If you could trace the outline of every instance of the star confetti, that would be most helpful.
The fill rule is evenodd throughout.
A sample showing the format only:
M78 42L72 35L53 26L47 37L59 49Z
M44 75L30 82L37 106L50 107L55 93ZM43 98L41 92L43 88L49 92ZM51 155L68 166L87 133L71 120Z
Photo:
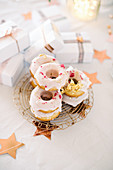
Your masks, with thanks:
M24 18L24 20L31 20L32 18L32 14L33 13L29 12L25 14L22 14L22 15Z
M16 141L15 134L14 133L7 139L0 139L0 143L1 147L0 151L0 155L5 154L7 153L15 159L16 159L16 150L25 144Z
M84 72L91 82L91 83L90 87L91 86L94 84L101 84L101 82L96 78L97 76L97 72L93 73L89 74L91 73Z
M109 38L108 41L112 43L113 43L113 34L111 34L110 36L109 34Z
M51 140L51 132L55 129L59 127L55 125L52 125L52 124L48 122L49 123L44 122L43 124L43 122L39 122L33 121L33 123L37 128L35 132L34 136L44 135L46 137L50 140Z
M51 139L51 132L52 130L41 129L37 127L36 131L34 135L34 136L43 135L49 139L50 141Z
M106 51L107 50L100 51L94 50L94 56L93 57L97 59L102 63L105 59L111 59L111 57L107 56Z

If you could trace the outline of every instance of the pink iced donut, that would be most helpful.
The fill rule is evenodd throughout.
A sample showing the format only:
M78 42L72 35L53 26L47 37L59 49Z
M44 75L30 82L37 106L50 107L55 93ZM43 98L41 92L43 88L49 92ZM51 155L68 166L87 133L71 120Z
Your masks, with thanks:
M55 63L46 63L48 64L44 64L40 66L35 74L35 80L38 86L46 90L52 91L55 90L60 90L68 81L68 75L65 69L64 65L60 65Z
M39 56L34 58L32 61L32 62L30 66L30 72L31 74L33 78L35 74L40 65L47 63L58 63L54 57L49 55L41 54Z
M61 111L62 101L62 97L60 92L56 91L51 91L53 92L47 91L46 91L37 86L38 87L35 87L31 93L30 100L30 104L32 113L39 119L43 121L48 121L53 119L57 117Z

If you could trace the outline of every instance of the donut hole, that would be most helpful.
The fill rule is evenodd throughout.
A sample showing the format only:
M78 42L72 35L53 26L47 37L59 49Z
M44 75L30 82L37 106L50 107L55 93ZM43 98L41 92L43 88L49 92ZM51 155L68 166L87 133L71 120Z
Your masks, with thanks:
M48 70L46 73L46 75L48 78L55 79L58 77L59 73L57 70L51 69L52 70Z
M72 80L73 80L76 85L78 83L78 79L77 81L74 77ZM71 80L71 79L69 79L68 81L70 84Z
M53 96L52 92L47 91L43 91L40 96L42 100L49 101L47 100L51 100Z

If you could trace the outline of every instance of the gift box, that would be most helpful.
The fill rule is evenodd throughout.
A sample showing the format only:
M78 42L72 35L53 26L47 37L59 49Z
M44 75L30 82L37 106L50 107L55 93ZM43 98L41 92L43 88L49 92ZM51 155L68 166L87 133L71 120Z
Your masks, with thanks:
M30 37L31 43L35 43L32 45L26 50L25 51L25 61L29 63L33 60L32 59L41 53L45 53L49 55L53 55L54 57L54 54L64 46L64 44L61 36L58 30L54 24L54 23L50 21L52 20L47 20L47 21L43 23L40 27L31 32Z
M30 33L30 40L32 43L37 42L39 42L43 44L44 48L46 48L49 52L53 52L54 53L58 50L60 50L63 46L64 45L61 35L59 31L55 25L51 20L48 20L44 22L41 26L34 30Z
M2 84L7 85L12 87L15 83L18 78L18 77L20 74L22 70L24 65L23 58L23 54L18 54L15 56L10 58L4 62L0 64L0 84Z
M13 56L22 51L30 45L30 42L28 33L27 33L16 25L15 23L11 21L7 21L0 25L0 34L1 32L0 37L0 63L1 63Z
M67 19L67 18L64 14L62 10L61 10L59 6L55 5L50 6L48 7L49 6L40 9L39 11L38 9L38 12L40 15L42 19L43 20L52 19L50 20L56 21L60 20Z
M33 10L32 13L32 21L35 26L39 26L39 24L40 24L47 20L48 19L52 20L59 29L61 31L70 31L71 29L71 24L72 26L71 22L66 15L65 11L61 8L61 5L60 7L57 5L50 5L52 6L47 6L38 10L39 11Z
M67 33L61 33L63 41L64 41L64 47L60 50L56 52L56 59L61 63L90 63L92 61L93 55L93 47L89 36L85 32L81 33L69 32L65 32Z

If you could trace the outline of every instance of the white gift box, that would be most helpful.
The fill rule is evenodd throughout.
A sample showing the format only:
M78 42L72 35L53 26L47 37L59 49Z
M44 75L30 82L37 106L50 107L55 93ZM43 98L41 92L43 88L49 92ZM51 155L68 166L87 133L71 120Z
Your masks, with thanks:
M62 20L67 18L64 14L62 10L61 10L59 6L55 5L51 5L53 6L48 6L40 9L39 11L38 9L38 12L42 18L42 20L45 20L50 19L54 21Z
M0 83L6 85L10 86L12 87L15 83L22 70L24 65L23 58L23 54L17 54L17 55L10 58L4 62L0 64Z
M39 24L40 24L47 20L47 19L51 19L59 29L61 31L70 31L71 29L71 23L67 16L66 17L66 12L64 11L65 10L60 7L62 6L54 5L50 5L52 6L48 6L40 9L38 11L34 10L32 12L32 21L35 26L39 26Z
M90 38L87 34L87 33L83 32L85 33L83 33L67 32L65 33L61 33L63 41L64 41L64 47L60 50L56 52L56 56L57 60L61 63L90 63L92 61L93 55L93 49Z
M62 39L61 35L59 31L55 25L51 20L48 20L44 22L41 26L34 30L30 33L30 40L32 43L36 42L40 42L44 44L42 45L46 48L48 48L48 51L52 51L54 53L58 50L59 50L63 47L64 43Z
M16 24L11 21L7 21L0 25L0 33L1 31L0 38L0 63L4 62L6 60L15 55L21 51L22 51L30 45L30 42L28 33L27 33L23 30L15 25Z
M34 43L32 46L25 50L25 62L29 63L31 62L33 58L42 53L45 53L49 55L53 55L54 57L54 54L64 46L64 43L60 34L56 27L51 21L52 20L47 20L47 21L43 23L40 27L31 32L30 37L31 43Z
M61 6L55 5L51 5L51 6L43 8L38 11L42 18L42 20L52 19L50 20L54 21L55 25L59 28L60 31L70 31L71 29L71 23L68 19L65 13L64 9L61 8Z

